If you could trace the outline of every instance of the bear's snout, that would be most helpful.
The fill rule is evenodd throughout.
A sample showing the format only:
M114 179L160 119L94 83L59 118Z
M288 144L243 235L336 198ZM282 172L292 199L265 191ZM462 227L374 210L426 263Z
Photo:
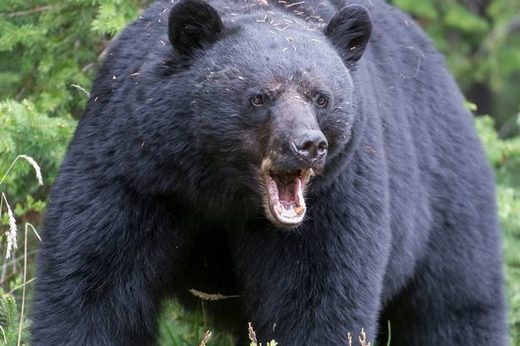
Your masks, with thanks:
M327 153L328 147L328 143L324 135L321 131L315 130L306 130L298 134L291 144L291 148L295 155L300 159L312 166L314 164L324 159Z

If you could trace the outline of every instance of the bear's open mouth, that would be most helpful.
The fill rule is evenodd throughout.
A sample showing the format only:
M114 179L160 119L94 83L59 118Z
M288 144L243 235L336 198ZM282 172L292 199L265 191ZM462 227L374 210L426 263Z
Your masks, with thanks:
M311 173L311 169L304 169L288 172L280 172L270 171L265 175L270 216L278 223L290 227L294 227L301 223L304 217L306 210L306 206L304 198L304 193L306 185L310 177Z

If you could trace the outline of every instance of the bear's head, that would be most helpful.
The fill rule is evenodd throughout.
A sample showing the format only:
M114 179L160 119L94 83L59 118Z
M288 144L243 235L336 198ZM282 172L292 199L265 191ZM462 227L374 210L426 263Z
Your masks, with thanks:
M168 32L171 48L159 55L141 95L143 106L139 111L143 138L150 134L149 143L158 142L157 133L161 133L161 141L154 155L163 162L155 167L163 172L159 183L166 187L165 180L170 179L172 188L186 202L211 216L256 215L263 214L279 228L290 229L302 224L306 211L306 189L316 180L333 173L334 161L344 159L360 116L356 107L356 95L353 74L371 35L371 21L365 7L354 5L343 8L325 25L311 24L297 17L271 8L256 8L238 16L230 11L224 16L207 3L197 0L181 0L170 11ZM159 115L161 120L150 121Z

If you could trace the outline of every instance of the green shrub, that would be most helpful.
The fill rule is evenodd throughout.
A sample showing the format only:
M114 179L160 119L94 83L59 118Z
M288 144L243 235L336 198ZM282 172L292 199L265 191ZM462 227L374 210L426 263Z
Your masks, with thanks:
M497 193L499 212L504 240L504 250L506 266L506 275L508 292L511 345L520 345L520 219L520 136L511 139L503 140L499 139L493 125L493 120L487 116L476 119L476 127L484 144L488 158L495 170L497 182ZM520 115L517 120L520 121Z
M64 117L52 118L37 111L35 106L29 101L16 102L11 100L0 102L0 130L2 138L0 142L0 180L8 170L17 156L23 154L30 156L36 160L44 172L44 179L48 186L56 174L60 163L65 152L67 144L74 130L76 121ZM37 192L38 197L44 198L47 196L41 192L38 195L38 187L35 183L34 170L30 165L18 163L12 166L10 173L6 175L3 183L0 187L0 191L4 190L18 203L27 196Z
M486 1L464 0L421 0L392 0L393 3L412 15L434 40L438 48L446 55L450 69L467 95L477 88L481 91L473 95L475 101L482 102L481 96L490 97L489 106L494 118L498 120L496 125L502 129L504 134L518 133L519 127L515 126L515 115L520 109L520 90L519 85L520 67L520 0L494 0Z

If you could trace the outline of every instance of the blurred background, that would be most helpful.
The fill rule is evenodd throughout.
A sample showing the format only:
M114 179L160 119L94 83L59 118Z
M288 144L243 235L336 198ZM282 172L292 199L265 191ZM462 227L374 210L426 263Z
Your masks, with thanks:
M92 78L112 38L128 23L134 19L152 1L126 0L0 0L0 298L0 344L12 345L27 344L31 291L35 275L35 257L41 220L47 197L70 138L87 102ZM488 157L496 172L499 208L504 238L511 345L520 345L520 0L392 0L392 4L410 14L430 35L439 49L446 55L447 63L467 98L466 106L475 114L475 124L487 151ZM173 302L169 304L161 321L161 345L198 345L210 327L204 315L204 301L201 300L201 313L186 314ZM227 335L214 335L207 345L230 345L231 340ZM39 184L37 174L41 168L43 185ZM14 237L15 227L19 236Z

